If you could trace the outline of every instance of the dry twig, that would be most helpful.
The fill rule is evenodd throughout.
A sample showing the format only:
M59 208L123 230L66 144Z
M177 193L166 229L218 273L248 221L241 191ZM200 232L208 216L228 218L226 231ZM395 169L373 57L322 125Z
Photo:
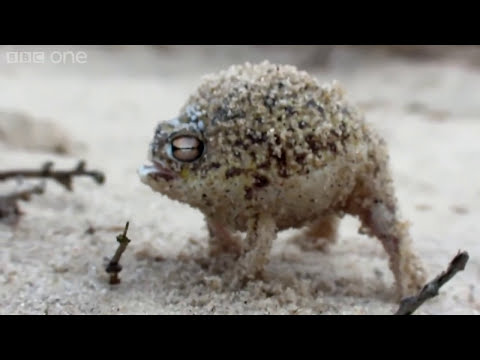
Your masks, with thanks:
M110 261L106 268L106 272L110 274L110 279L109 284L117 284L121 282L118 276L119 272L122 270L122 266L119 263L120 259L128 244L131 240L127 236L126 237L129 225L128 221L125 226L123 234L119 234L117 237L117 241L120 243L114 255Z
M25 190L16 192L6 195L0 197L0 220L5 223L10 224L17 224L18 220L22 213L18 205L18 201L22 200L28 202L33 194L42 194L45 189L45 184L40 184Z
M450 263L447 270L443 272L430 282L425 285L417 295L401 299L400 306L395 315L410 315L415 311L426 301L438 295L439 289L447 282L458 272L464 270L469 258L468 252L459 252Z
M53 170L53 163L49 162L45 163L40 170L13 170L4 172L0 172L0 181L15 178L49 178L56 181L70 191L73 191L73 177L78 176L87 176L91 177L99 184L103 184L105 180L104 174L98 171L89 171L85 169L85 162L81 160L73 170Z
M87 230L86 228L85 234L90 235L92 235L99 231L114 232L120 231L124 230L124 226L97 226L90 224L89 224Z
M91 177L99 184L103 184L105 180L104 174L98 171L90 171L85 169L85 162L81 160L73 170L62 170L54 171L52 162L45 163L40 170L18 170L0 171L0 181L18 178L49 178L55 180L69 191L73 191L73 178L76 176L87 176ZM33 187L29 189L0 197L0 221L9 224L16 224L22 213L19 208L17 202L19 200L29 200L32 194L40 194L44 193L45 188L44 184Z

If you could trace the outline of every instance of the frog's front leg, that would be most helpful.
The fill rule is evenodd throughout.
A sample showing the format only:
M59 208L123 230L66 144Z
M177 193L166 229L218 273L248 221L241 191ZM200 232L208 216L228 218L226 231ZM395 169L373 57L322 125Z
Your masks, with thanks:
M229 228L220 221L216 220L212 218L206 218L207 225L209 232L209 255L216 256L225 253L240 255L242 251L242 241L240 237L232 232Z
M247 233L243 253L239 259L234 270L234 275L233 285L243 284L247 280L253 279L259 276L268 262L271 248L276 235L276 225L274 220L270 215L263 213L257 213L247 222Z

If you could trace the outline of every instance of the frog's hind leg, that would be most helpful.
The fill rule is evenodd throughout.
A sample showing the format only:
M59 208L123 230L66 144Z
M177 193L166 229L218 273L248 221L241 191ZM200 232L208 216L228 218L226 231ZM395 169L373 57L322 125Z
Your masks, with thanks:
M425 273L419 258L415 255L408 229L408 224L400 219L396 200L393 189L392 181L387 170L377 169L376 175L360 180L350 197L344 212L346 212L359 217L362 225L360 232L377 237L382 243L389 257L389 264L396 281L397 294L401 297L415 293L425 284Z
M325 251L337 240L338 234L338 230L340 219L337 215L325 215L302 230L299 234L294 236L290 241L305 251Z

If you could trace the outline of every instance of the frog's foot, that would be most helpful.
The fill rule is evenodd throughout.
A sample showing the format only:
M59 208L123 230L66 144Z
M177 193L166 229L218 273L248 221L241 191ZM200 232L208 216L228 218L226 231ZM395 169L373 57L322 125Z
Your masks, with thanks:
M339 218L334 215L329 215L321 218L304 229L297 235L296 235L289 240L304 251L327 251L330 245L331 245L336 241L338 232Z

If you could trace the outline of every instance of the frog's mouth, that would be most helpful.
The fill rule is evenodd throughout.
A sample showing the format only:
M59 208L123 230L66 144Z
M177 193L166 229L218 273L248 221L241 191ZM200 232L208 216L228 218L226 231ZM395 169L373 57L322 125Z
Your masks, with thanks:
M169 169L163 164L157 160L152 160L152 165L144 165L139 168L138 173L142 181L146 182L149 178L157 181L161 179L166 181L170 181L178 177L176 173Z

